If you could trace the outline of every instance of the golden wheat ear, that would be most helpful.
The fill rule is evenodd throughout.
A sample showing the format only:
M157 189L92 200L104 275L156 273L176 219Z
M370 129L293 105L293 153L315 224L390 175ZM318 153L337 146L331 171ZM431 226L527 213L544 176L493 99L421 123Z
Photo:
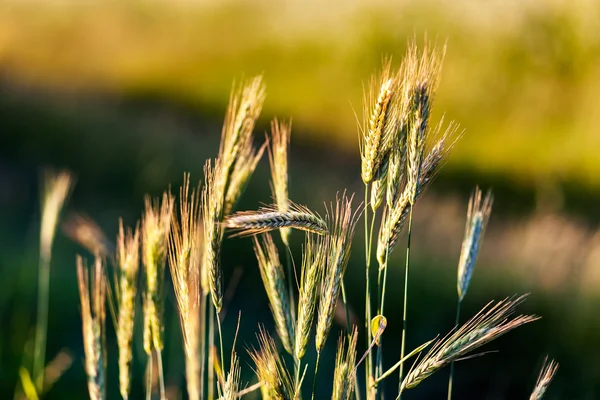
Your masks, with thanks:
M552 380L558 369L559 365L556 361L552 360L548 363L548 357L546 356L541 370L537 381L533 391L530 397L530 400L541 400L544 396Z

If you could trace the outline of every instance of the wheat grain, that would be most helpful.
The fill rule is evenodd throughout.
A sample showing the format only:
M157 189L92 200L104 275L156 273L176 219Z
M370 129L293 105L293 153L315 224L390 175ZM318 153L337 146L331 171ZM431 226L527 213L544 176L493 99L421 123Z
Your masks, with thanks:
M465 231L458 268L458 273L457 286L459 301L462 301L468 289L474 268L481 240L482 240L491 211L493 200L491 191L488 191L484 199L482 201L482 193L477 186L469 201Z
M295 329L287 290L284 271L279 259L276 247L269 233L265 233L262 237L262 245L259 241L258 238L254 237L254 250L257 257L261 277L266 291L278 334L287 352L293 355L295 339Z
M102 260L97 256L92 269L91 282L90 286L90 273L82 258L78 255L76 261L79 293L80 297L85 360L85 368L88 379L88 389L91 400L102 400L106 398L106 381L105 370L106 366L105 347L105 303L106 289L103 272Z
M303 206L290 203L288 210L284 213L278 211L277 206L272 206L262 207L255 211L248 211L238 212L226 218L224 224L225 227L236 230L235 236L248 236L288 227L319 234L323 234L327 233L327 223L316 213Z
M538 316L518 316L512 319L508 319L514 312L516 307L525 300L525 296L521 296L514 299L506 299L495 304L489 303L476 315L461 327L451 333L444 339L437 342L423 359L415 366L411 370L401 383L401 392L415 387L435 372L472 351L508 332L524 324L537 320Z
M546 356L541 370L534 389L530 396L530 400L541 400L544 396L552 380L558 369L559 365L556 361L552 360L548 363L548 359Z
M131 229L124 230L122 219L119 222L119 231L117 239L116 256L117 274L115 285L117 289L118 305L118 321L116 329L118 349L119 351L119 385L121 396L126 400L129 396L132 356L132 345L134 328L135 312L135 301L137 293L137 288L139 265L139 223L133 232Z
M348 198L344 192L341 197L337 197L335 207L331 205L327 215L328 225L332 228L326 238L328 251L325 270L321 286L316 338L316 350L320 353L323 348L332 325L336 305L340 292L340 288L350 255L352 241L358 213L352 213L352 197Z

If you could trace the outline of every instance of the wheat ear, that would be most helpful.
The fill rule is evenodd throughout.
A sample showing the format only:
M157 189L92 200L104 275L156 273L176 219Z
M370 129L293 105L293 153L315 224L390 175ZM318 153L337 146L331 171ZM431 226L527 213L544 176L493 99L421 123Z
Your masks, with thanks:
M354 231L357 221L357 213L352 213L352 195L349 199L344 191L341 197L337 198L335 206L331 205L327 215L330 232L326 238L328 251L325 271L321 285L316 336L316 349L319 354L323 348L332 325L335 308L338 299L343 278L349 259Z
M302 263L298 307L296 330L296 339L294 351L294 357L298 360L302 359L305 353L308 343L317 304L319 287L325 265L327 250L327 241L315 236L309 236L305 245Z
M205 165L204 172L205 182L202 197L203 220L204 226L204 246L203 267L207 273L211 297L214 306L219 313L222 306L222 274L220 262L220 252L223 234L221 221L222 215L222 193L220 190L220 185L216 184L219 173L218 164L215 170L211 166L210 160Z
M350 400L355 389L356 379L355 363L356 357L356 348L358 332L355 326L346 347L346 342L345 335L341 336L338 342L338 347L334 372L334 378L332 400Z
M118 301L118 321L116 329L118 349L119 351L119 385L121 396L125 399L129 398L132 355L132 346L134 329L135 311L135 302L137 293L139 264L139 223L133 232L131 229L124 230L122 219L119 222L119 232L117 237L116 258L117 273L115 285L117 289Z
M559 365L556 361L552 360L548 363L548 359L546 356L541 370L534 389L530 397L530 400L541 400L544 396L552 380L558 369Z
M279 354L275 343L272 337L261 327L257 336L259 343L259 348L249 350L249 353L256 367L255 371L262 386L260 388L263 399L276 400L288 400L295 399L295 392L291 377L286 367L284 362Z
M279 212L283 213L287 212L289 208L288 187L288 153L291 131L291 122L281 122L276 119L271 123L271 145L269 148L269 160L271 172L271 187L277 208ZM285 246L289 246L289 237L291 233L291 228L284 228L279 231Z
M416 366L413 366L402 382L400 391L413 388L440 369L476 349L506 333L522 325L540 319L536 316L518 316L512 319L508 319L514 312L516 307L525 300L526 295L511 299L506 299L495 304L492 302L485 306L481 311L465 324L448 335L445 339L438 341Z
M176 298L184 344L188 398L197 400L201 398L202 390L200 382L200 362L199 355L202 330L199 312L200 308L200 283L202 248L202 232L199 217L199 189L190 191L190 174L185 174L183 185L180 189L179 204L179 218L173 212L172 226L169 247L169 264Z
M238 212L226 218L224 224L225 227L235 230L234 236L249 236L267 232L274 230L288 227L319 234L324 234L328 232L327 224L319 215L300 205L290 203L288 211L284 212L280 212L276 206L261 207L256 211L248 211Z
M479 249L491 211L493 200L492 191L488 191L484 199L482 199L482 192L477 186L469 201L465 231L458 268L458 273L457 286L459 301L462 301L468 289L474 268Z
M380 169L386 158L392 140L396 132L399 120L398 110L396 106L397 96L397 81L390 71L390 61L386 60L379 79L373 78L364 97L364 124L361 128L362 132L360 145L361 161L361 175L364 183L367 184L380 175Z
M262 280L266 291L278 334L287 352L293 355L295 339L295 329L292 317L283 267L280 262L278 252L270 234L266 233L262 236L262 243L254 236L254 249L257 259Z
M105 345L105 305L106 289L103 270L102 259L96 257L91 273L91 286L90 282L90 272L81 257L77 256L76 262L79 293L81 306L85 362L85 368L88 379L88 389L91 400L102 400L106 398L106 383L105 370L106 366Z

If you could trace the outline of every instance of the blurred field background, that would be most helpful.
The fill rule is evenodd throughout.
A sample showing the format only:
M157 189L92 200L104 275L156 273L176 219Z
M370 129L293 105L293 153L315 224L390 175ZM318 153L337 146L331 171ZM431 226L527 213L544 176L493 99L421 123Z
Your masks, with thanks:
M412 272L409 348L451 328L454 319L456 270L469 192L476 184L494 190L496 199L490 225L462 315L471 315L488 301L528 291L532 294L522 311L542 315L542 320L515 332L486 348L500 351L456 365L455 398L502 399L527 397L546 352L562 364L547 398L592 399L600 397L600 232L600 101L600 3L590 0L499 1L297 1L277 2L232 0L218 1L135 2L0 1L0 389L3 399L15 393L18 367L32 355L27 353L35 319L39 220L40 173L45 167L70 169L78 179L66 211L86 213L114 238L119 215L130 225L140 216L143 194L157 195L170 184L177 189L185 170L200 180L204 159L216 156L221 125L232 81L262 73L267 85L267 98L256 134L260 141L272 116L293 117L290 198L320 211L343 187L362 194L355 113L361 114L362 89L387 53L398 63L410 38L426 36L449 46L433 116L456 120L466 130L438 179L416 209L415 245L416 265ZM47 360L66 348L74 363L48 394L47 399L83 398L86 394L74 257L81 249L59 232L55 245L51 279L50 324ZM243 310L239 354L253 343L258 321L272 324L249 240L228 240L223 254L229 280L238 281L225 319L226 343L232 339L238 309ZM176 314L171 312L166 356L167 384L176 387L183 371ZM360 228L347 278L356 315L362 315L364 269ZM389 314L385 358L390 365L397 359L402 306L400 290L391 290ZM270 199L267 162L263 160L239 208L254 208ZM442 372L405 398L445 398L447 374ZM389 285L402 287L403 252L399 248L393 256ZM116 348L109 330L112 357L109 363L109 398L116 398ZM251 380L251 365L244 363L244 380ZM143 351L139 348L138 371L144 367ZM302 243L299 233L294 242L297 257ZM335 340L330 338L328 347L333 359ZM141 373L134 382L141 397Z

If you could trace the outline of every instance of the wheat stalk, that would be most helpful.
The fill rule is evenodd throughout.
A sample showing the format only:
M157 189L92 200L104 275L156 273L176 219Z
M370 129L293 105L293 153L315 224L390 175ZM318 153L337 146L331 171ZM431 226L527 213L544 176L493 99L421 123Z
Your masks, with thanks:
M438 370L489 342L510 331L522 325L540 319L536 316L518 316L512 319L508 319L514 312L516 307L525 300L526 295L511 299L506 299L495 304L489 303L476 315L462 326L451 333L444 339L437 342L423 359L415 367L414 365L401 384L400 392L415 387Z
M259 242L258 238L254 237L254 249L257 259L262 280L266 291L278 334L287 352L293 355L295 339L295 330L285 279L283 267L280 262L277 250L271 236L266 232L262 237L262 244Z
M127 400L129 396L132 355L132 345L134 329L135 311L135 302L137 291L139 264L139 223L133 232L131 229L124 230L122 219L119 222L119 232L117 238L116 256L117 274L115 281L115 287L117 288L118 306L118 322L116 328L117 341L119 352L119 386L122 398Z
M311 211L304 206L290 203L288 211L284 212L278 211L277 206L272 206L262 207L255 211L248 211L238 212L226 218L224 224L226 228L234 229L236 231L234 236L249 236L267 232L274 230L288 227L319 234L324 234L328 232L327 224L318 214Z
M530 396L530 400L541 400L544 396L552 380L558 369L559 365L556 361L552 360L548 363L548 357L546 357L541 370L534 389Z
M349 199L344 191L341 197L337 197L335 206L331 205L327 215L328 224L331 228L330 232L326 238L328 251L325 271L321 285L316 338L316 347L318 354L322 350L332 325L335 308L338 299L343 278L349 259L354 231L357 221L357 213L352 213L352 195Z
M106 398L106 383L105 370L106 366L105 347L105 305L106 289L103 272L102 259L96 257L92 271L90 287L90 272L81 257L77 256L76 260L78 284L81 306L83 335L85 359L85 368L88 379L88 389L91 400L102 400Z

